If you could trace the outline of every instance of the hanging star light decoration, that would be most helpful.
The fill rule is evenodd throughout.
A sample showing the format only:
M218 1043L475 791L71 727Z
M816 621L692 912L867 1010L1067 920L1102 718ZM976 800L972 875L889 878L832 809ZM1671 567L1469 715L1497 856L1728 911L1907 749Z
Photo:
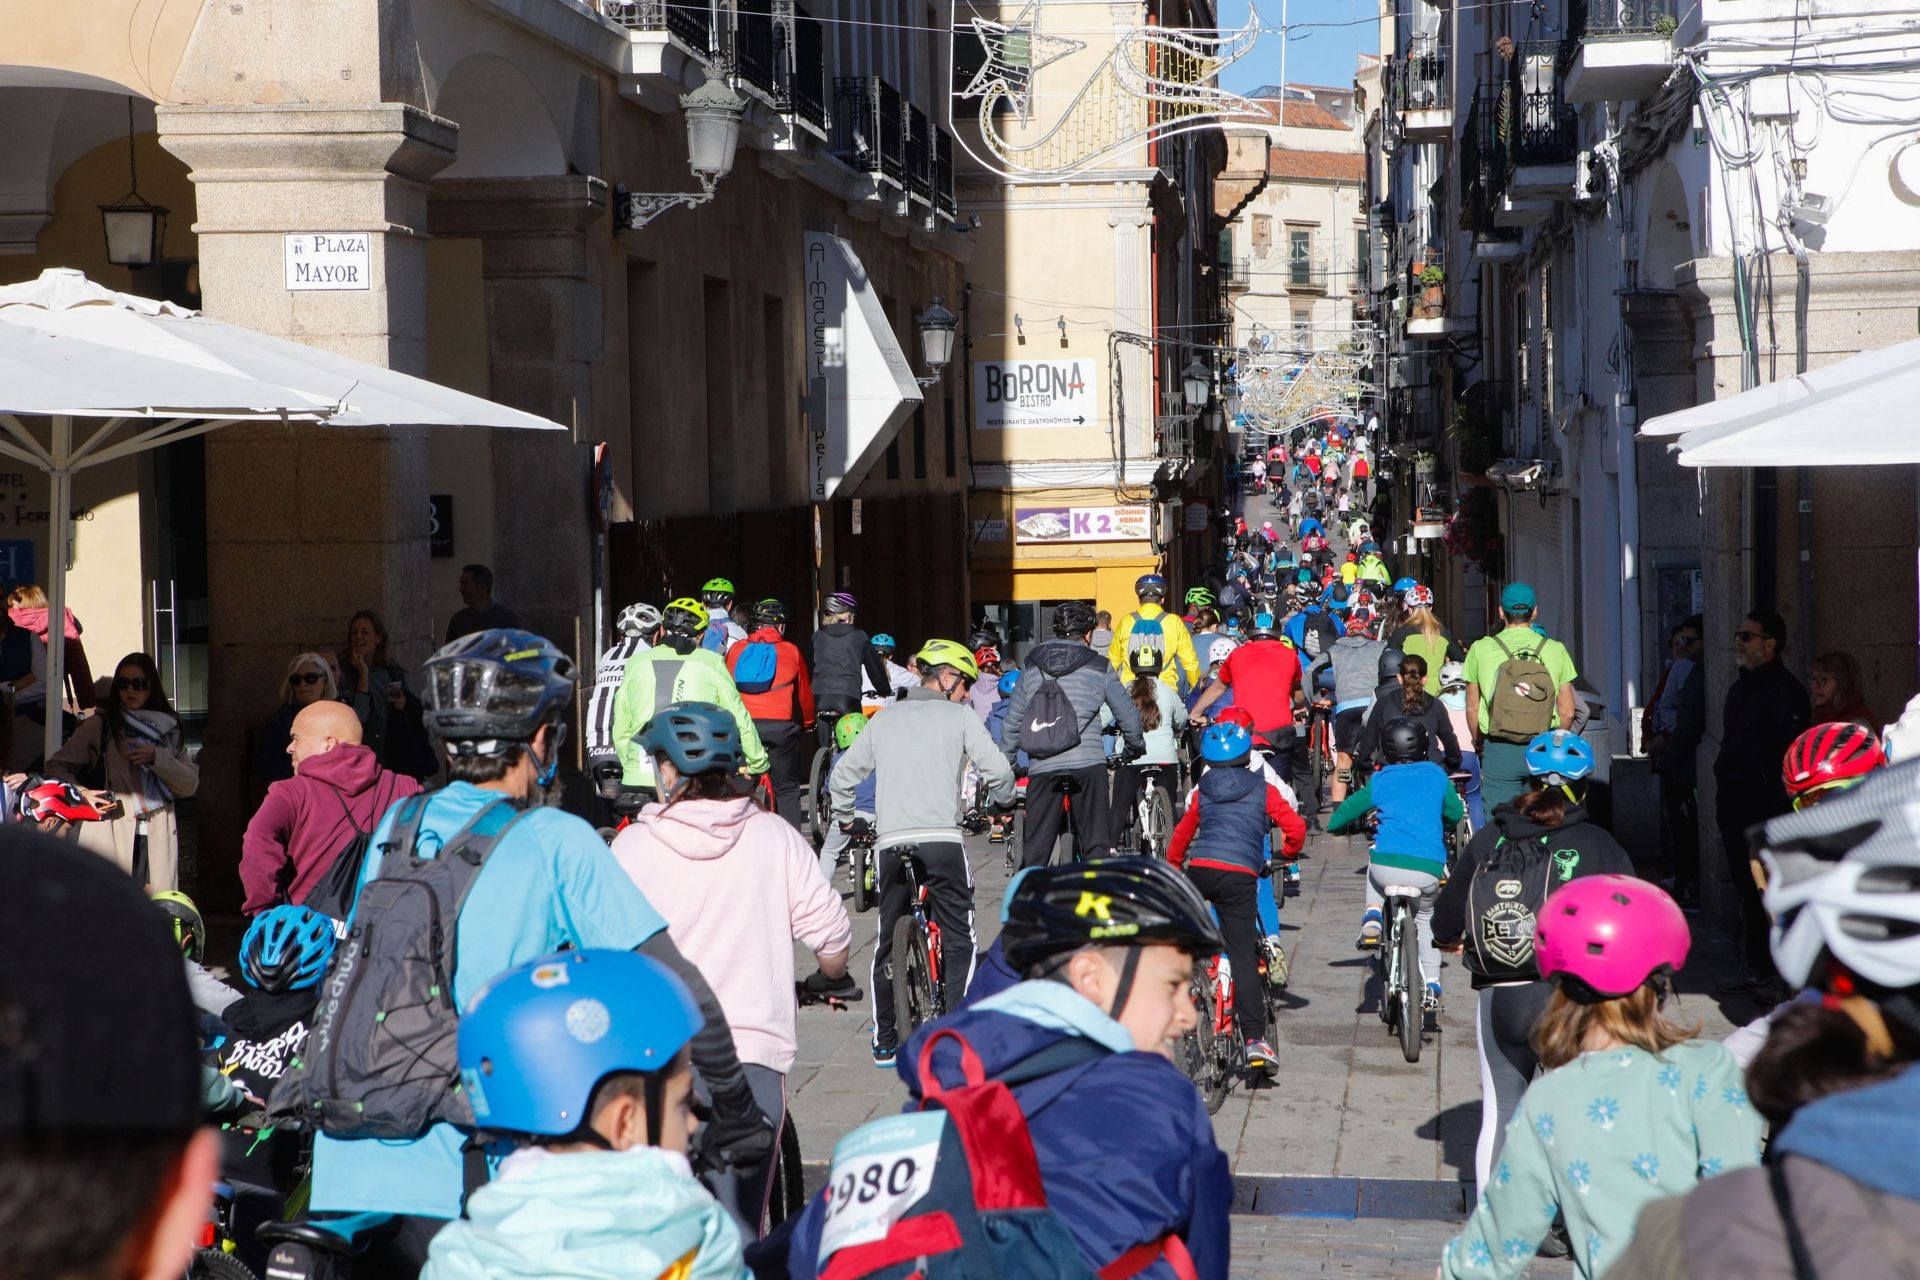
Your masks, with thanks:
M1022 125L1030 121L1030 93L1033 73L1085 47L1085 42L1041 34L1037 29L1036 10L1041 0L1031 0L1010 24L974 16L970 23L984 50L986 58L968 85L955 96L965 99L1002 95L1013 107Z

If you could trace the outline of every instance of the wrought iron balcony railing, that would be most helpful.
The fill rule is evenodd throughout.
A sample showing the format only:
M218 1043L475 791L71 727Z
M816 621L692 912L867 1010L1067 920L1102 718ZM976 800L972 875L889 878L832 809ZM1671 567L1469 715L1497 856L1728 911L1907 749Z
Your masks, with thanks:
M730 14L733 23L729 41L730 51L728 60L739 79L772 95L777 92L775 23L773 0L731 0L730 6L722 10L723 21Z
M1590 38L1644 35L1669 35L1677 28L1677 16L1674 0L1568 0L1568 39L1575 42Z
M711 5L703 0L602 0L602 11L616 23L634 30L666 32L702 56L711 58L716 53L715 16Z
M877 76L836 77L834 81L834 107L831 149L856 170L877 173L904 186L906 163L904 117L899 91Z
M1507 177L1520 166L1569 164L1577 151L1578 125L1576 109L1564 99L1563 89L1565 47L1551 40L1520 43L1508 64L1509 73L1501 91L1495 125L1505 143Z
M951 220L957 220L958 212L954 181L953 154L953 137L943 128L936 128L934 132L934 206L937 213Z
M903 130L905 153L905 184L910 198L929 205L932 201L933 169L933 152L930 123L927 116L917 107L909 103L904 106Z
M775 82L773 89L776 106L782 113L806 122L824 131L831 127L828 103L824 31L823 25L791 0L774 0Z
M1393 59L1390 68L1390 101L1392 109L1397 112L1449 109L1452 105L1452 85L1446 48L1432 37L1417 37L1410 42L1408 51L1404 56Z

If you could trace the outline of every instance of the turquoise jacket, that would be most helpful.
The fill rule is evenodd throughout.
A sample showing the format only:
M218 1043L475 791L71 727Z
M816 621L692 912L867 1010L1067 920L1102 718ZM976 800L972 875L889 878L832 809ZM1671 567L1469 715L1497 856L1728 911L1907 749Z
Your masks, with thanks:
M475 1192L468 1203L468 1218L450 1223L432 1240L424 1280L745 1280L739 1229L690 1171L683 1157L651 1147L624 1151L515 1156L503 1166L500 1178Z

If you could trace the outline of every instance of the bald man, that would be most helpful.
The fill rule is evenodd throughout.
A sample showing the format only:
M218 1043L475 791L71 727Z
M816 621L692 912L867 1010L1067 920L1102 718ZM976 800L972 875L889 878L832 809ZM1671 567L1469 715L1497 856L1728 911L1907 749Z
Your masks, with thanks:
M273 783L243 837L240 873L244 891L243 912L250 916L280 903L307 904L327 914L340 915L346 904L331 901L329 871L349 847L361 846L391 804L422 789L415 779L383 769L374 751L362 743L362 724L351 706L334 700L308 704L294 719L287 751L294 764L295 777Z

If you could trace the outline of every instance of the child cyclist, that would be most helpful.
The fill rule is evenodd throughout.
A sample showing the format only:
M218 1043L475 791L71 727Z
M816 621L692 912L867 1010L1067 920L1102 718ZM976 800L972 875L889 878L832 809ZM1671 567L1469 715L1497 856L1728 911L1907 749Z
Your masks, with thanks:
M1605 1274L1630 1240L1639 1211L1652 1200L1685 1192L1707 1176L1759 1163L1761 1127L1733 1057L1721 1044L1697 1039L1663 1015L1675 972L1684 965L1691 943L1685 917L1664 890L1627 875L1578 877L1546 898L1533 939L1540 969L1556 988L1533 1033L1546 1072L1529 1087L1475 1213L1444 1251L1441 1280L1502 1280L1523 1275L1558 1212L1566 1218L1577 1273L1585 1280Z
M1258 882L1268 868L1265 841L1269 827L1278 826L1283 834L1282 856L1291 858L1306 842L1306 825L1278 789L1247 768L1252 752L1252 735L1239 724L1214 724L1202 733L1201 752L1210 766L1169 841L1168 861L1184 868L1195 886L1217 911L1229 961L1238 975L1259 973L1261 946L1256 903ZM1267 1033L1263 1000L1236 1001L1236 1018L1247 1045L1248 1067L1271 1075L1278 1067Z
M745 1280L740 1235L723 1209L694 1177L686 1154L698 1124L692 1109L693 1078L687 1048L703 1019L685 986L660 963L636 953L586 949L553 954L502 973L478 996L460 1022L458 1044L462 1080L481 1132L517 1143L491 1181L471 1194L464 1215L433 1238L422 1280L597 1280L614 1276L671 1276L678 1280Z
M1285 986L1287 979L1287 960L1280 936L1279 919L1280 901L1276 894L1274 876L1262 875L1259 880L1256 907L1264 949L1268 959L1268 979L1274 986ZM1288 807L1298 811L1298 800L1290 785L1276 773L1267 753L1255 750L1244 767L1260 776L1277 791ZM1253 717L1246 709L1230 706L1216 712L1212 719L1217 724L1238 724L1251 734L1255 732ZM1280 862L1288 895L1297 895L1301 878L1296 854ZM1263 847L1263 857L1272 858L1270 833ZM1186 803L1190 806L1198 795L1196 783L1189 791Z
M637 739L651 757L663 804L648 805L613 841L612 855L667 922L669 934L683 955L710 978L755 1100L777 1130L785 1111L785 1078L798 1053L794 942L811 949L821 971L807 980L808 990L851 998L860 994L846 970L852 935L846 908L821 871L812 847L789 823L761 808L743 788L741 736L730 714L718 705L685 701L665 706L650 720ZM713 1190L751 1239L759 1234L773 1167L768 1161L715 1173Z
M1429 746L1424 725L1402 718L1390 722L1381 733L1380 753L1384 763L1363 786L1340 804L1328 821L1329 834L1350 834L1371 814L1378 814L1367 880L1367 904L1357 945L1363 949L1378 947L1382 933L1384 890L1389 885L1404 885L1424 891L1414 911L1427 1009L1437 1009L1441 1000L1440 961L1432 930L1433 905L1446 870L1445 832L1464 815L1464 805L1443 768L1428 758Z
M1229 1275L1232 1178L1199 1095L1171 1060L1173 1045L1196 1024L1191 989L1195 960L1217 954L1224 943L1206 904L1186 877L1157 859L1127 857L1024 870L1008 895L999 942L1008 963L1024 980L917 1030L896 1060L917 1108L934 1080L950 1084L961 1078L961 1052L948 1035L962 1036L987 1078L1005 1081L1024 1117L1048 1206L1069 1231L1087 1268L1147 1280L1224 1280ZM820 1250L829 1208L825 1189L753 1253L756 1275L807 1280L828 1273L861 1273Z
M839 859L844 857L852 839L851 832L838 822L827 824L827 832L819 853L819 866L830 885ZM835 723L833 733L836 752L831 761L836 765L870 722L866 714L857 711L843 714ZM855 790L853 817L855 822L865 821L870 828L875 820L877 797L877 776L868 776Z

